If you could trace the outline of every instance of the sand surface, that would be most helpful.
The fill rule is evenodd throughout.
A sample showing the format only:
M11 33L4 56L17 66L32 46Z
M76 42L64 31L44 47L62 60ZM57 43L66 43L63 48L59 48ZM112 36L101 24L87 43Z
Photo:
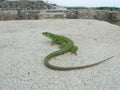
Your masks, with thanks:
M57 19L59 20L42 20L34 21L36 20L22 21L1 21L0 24L0 90L120 90L120 27L103 21L91 20L85 20L81 19L75 20ZM72 66L85 65L97 62L109 57L115 55L115 57L101 64L89 68L77 70L65 71L58 71L52 70L48 68L44 65L44 60L45 56L54 51L59 49L58 45L51 46L51 41L42 35L41 33L46 31L63 35L68 37L73 40L78 47L77 55L69 53L53 58L50 63L55 65L62 66Z

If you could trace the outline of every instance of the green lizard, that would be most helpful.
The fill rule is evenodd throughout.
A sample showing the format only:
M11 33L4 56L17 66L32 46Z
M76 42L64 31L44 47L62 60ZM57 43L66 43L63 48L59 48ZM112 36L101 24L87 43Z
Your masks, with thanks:
M75 46L73 41L70 39L66 37L59 35L54 34L47 32L43 32L42 34L47 37L51 39L52 39L53 43L56 43L61 45L60 49L61 47L61 49L52 53L51 53L45 57L45 59L44 64L49 68L56 70L67 70L80 69L87 68L92 66L97 65L105 61L114 57L114 56L108 58L96 63L83 66L69 67L61 67L53 65L49 63L49 60L54 57L65 53L70 51L71 52L76 54L77 48L78 50L77 46Z

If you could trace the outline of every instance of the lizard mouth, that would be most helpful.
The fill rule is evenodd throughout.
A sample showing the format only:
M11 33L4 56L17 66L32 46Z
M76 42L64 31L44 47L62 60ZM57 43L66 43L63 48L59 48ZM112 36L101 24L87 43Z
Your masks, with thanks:
M47 32L42 32L43 35L47 37L49 36L49 33Z
M42 32L43 35L47 34L47 32Z

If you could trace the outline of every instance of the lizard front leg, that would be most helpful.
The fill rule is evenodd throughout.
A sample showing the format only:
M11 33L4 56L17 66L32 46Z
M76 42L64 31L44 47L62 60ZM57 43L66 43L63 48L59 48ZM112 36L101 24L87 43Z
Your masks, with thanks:
M76 52L78 48L77 46L73 46L73 47L70 51L76 55L78 54Z
M52 41L51 45L57 44L61 44L57 41Z

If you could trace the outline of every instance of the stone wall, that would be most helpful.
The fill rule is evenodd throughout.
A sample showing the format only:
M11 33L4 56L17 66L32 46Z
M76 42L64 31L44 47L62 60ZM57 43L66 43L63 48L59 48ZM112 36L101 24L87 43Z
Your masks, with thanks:
M107 21L111 21L110 18L111 20L111 16L109 11L104 11L106 10L102 11L104 10L96 10L89 9L85 10L81 10L77 12L76 17L76 18L83 19L94 19Z
M39 13L39 11L35 10L19 10L17 14L17 19L20 20L32 20L37 19L37 13Z
M60 18L77 19L94 19L106 21L110 22L114 22L116 23L120 22L120 12L116 11L103 10L89 9L81 9L76 11L72 10L65 11L64 13L40 13L41 10L50 10L55 9L55 7L56 5L49 4L42 1L42 0L40 1L4 1L0 2L0 20L8 20L25 19L41 19L45 18L43 19L51 18L55 19L56 18ZM17 13L14 13L15 12Z
M102 10L88 9L81 9L83 10L75 11L69 11L67 14L67 18L80 19L94 19L101 20L105 21L112 22L115 20L115 21L118 20L120 21L120 12L116 11Z
M0 11L0 20L16 20L18 16L16 11Z
M67 14L63 13L53 13L55 12L51 13L45 13L47 14L40 13L40 11L45 10L52 10L52 9L57 11L56 7L57 8L59 9L57 10L61 10L60 7L61 9L60 5L58 8L58 6L54 4L50 4L46 3L45 2L41 0L37 1L33 1L25 0L27 1L23 0L24 1L20 0L22 1L4 1L0 2L0 13L1 11L0 16L0 20L14 20L18 19L19 20L34 19L38 19L45 18L43 19L52 18L66 18L65 15ZM8 16L12 16L11 15L10 13L13 13L11 14L15 16L15 17L8 18ZM13 12L13 11L17 12L15 15ZM9 13L8 13L6 12L11 12Z
M38 13L37 15L38 19L65 19L66 18L66 14L64 13Z
M120 12L117 12L113 11L115 12L111 12L111 16L112 20L120 20Z
M34 10L39 9L37 10L43 9L47 9L52 8L52 6L48 4L44 3L46 2L40 1L2 1L4 2L0 2L0 8L7 9L14 9L12 10L17 9L28 9L32 10L30 9Z

